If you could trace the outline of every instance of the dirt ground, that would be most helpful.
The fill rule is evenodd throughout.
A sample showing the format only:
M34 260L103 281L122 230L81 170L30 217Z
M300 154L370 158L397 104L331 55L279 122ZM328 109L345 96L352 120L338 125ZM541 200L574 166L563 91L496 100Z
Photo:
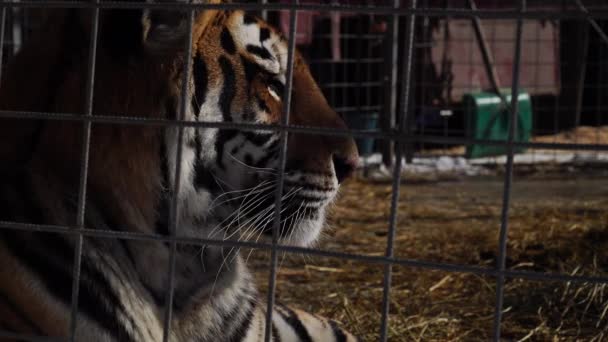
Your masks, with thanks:
M515 177L509 221L507 265L509 269L608 277L608 176L603 171L592 174L525 175ZM477 178L439 183L402 183L395 249L395 256L425 261L493 267L497 259L503 182L501 178ZM409 267L394 267L391 295L389 341L488 341L492 335L496 282L493 277ZM277 293L279 301L336 319L367 342L378 340L381 314L383 266L346 260L295 255L280 257ZM608 289L605 285L506 279L502 336L507 341L541 341L606 340L608 336ZM391 188L389 183L372 183L356 178L345 185L331 215L330 230L319 245L322 249L372 255L383 255L386 247ZM258 282L263 289L268 280L267 256L257 252L248 263L258 270Z

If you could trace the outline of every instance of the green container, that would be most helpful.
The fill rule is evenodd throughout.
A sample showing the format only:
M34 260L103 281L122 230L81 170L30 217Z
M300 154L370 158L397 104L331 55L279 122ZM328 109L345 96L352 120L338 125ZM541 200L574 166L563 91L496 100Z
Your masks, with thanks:
M503 141L508 140L509 122L511 116L508 109L502 101L499 96L494 93L484 92L474 93L465 94L463 98L464 110L466 120L467 136L473 139ZM520 92L518 99L518 118L514 140L518 142L528 142L531 136L532 124L532 110L530 97L528 93ZM474 158L506 154L506 146L492 145L471 144L467 146L466 155L469 158ZM503 92L507 102L511 104L511 97L509 92ZM515 148L516 153L524 152L525 148Z

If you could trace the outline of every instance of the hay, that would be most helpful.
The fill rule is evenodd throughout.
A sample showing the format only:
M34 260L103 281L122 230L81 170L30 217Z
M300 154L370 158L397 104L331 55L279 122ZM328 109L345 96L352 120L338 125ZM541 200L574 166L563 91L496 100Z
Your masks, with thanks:
M507 266L512 269L603 276L608 276L608 217L608 179L570 179L558 178L554 180L516 179L513 190L513 205L511 209ZM501 201L502 179L497 179L403 186L399 204L400 215L395 244L395 255L419 260L491 267L496 263ZM496 285L492 277L406 267L394 267L391 295L389 341L485 341L491 339ZM367 341L378 340L381 314L383 266L328 258L314 258L295 255L280 258L277 294L280 301L336 319ZM531 281L519 279L506 279L502 335L509 340L601 340L608 336L608 289L602 285ZM385 251L391 192L390 185L354 180L343 187L341 197L332 211L331 230L319 247L330 250L381 256ZM266 254L259 252L248 262L258 271L258 282L263 288L268 279Z

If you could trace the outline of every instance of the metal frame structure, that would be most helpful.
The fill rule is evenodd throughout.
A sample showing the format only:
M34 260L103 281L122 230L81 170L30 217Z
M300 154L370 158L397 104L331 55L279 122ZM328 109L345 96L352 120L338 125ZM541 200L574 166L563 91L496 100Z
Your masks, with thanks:
M512 189L514 149L520 147L567 150L608 151L608 144L574 144L519 142L514 140L516 125L511 125L507 141L481 140L440 136L419 135L412 133L408 126L409 106L411 87L415 21L421 17L501 18L516 21L512 93L518 93L522 43L522 22L527 19L575 19L587 21L604 39L608 39L594 19L608 18L608 9L586 10L578 0L574 4L579 10L571 11L527 10L526 0L518 0L516 9L499 10L419 8L416 0L406 1L402 4L397 0L386 6L343 5L334 3L323 4L267 3L193 4L176 4L168 2L148 3L98 1L4 1L0 2L3 24L7 9L15 7L60 8L87 8L93 15L86 95L86 109L84 113L45 113L0 111L0 117L74 121L82 123L84 135L81 157L77 221L75 226L54 226L0 221L0 229L68 234L77 237L73 273L70 341L74 341L77 323L80 265L84 237L93 237L145 241L163 241L171 245L170 284L166 295L167 303L172 303L175 265L175 252L177 244L226 246L271 250L271 258L266 322L270 327L276 288L277 257L279 252L295 253L352 260L383 265L384 271L381 324L379 333L381 341L387 341L392 266L403 266L432 270L471 273L495 278L497 283L494 319L494 341L500 341L505 278L517 278L545 281L608 283L608 277L596 277L526 271L510 270L505 265L510 202ZM178 128L178 141L183 140L183 130L187 127L251 130L259 129L260 125L217 122L193 122L183 120L186 106L182 106L177 120L152 119L93 115L93 86L95 82L95 59L100 10L106 8L138 8L180 10L189 13L189 30L192 31L195 10L214 9L240 9L256 11L288 10L290 14L290 36L287 83L285 91L284 115L281 124L273 126L263 126L263 130L272 130L281 132L281 152L275 215L279 217L288 137L290 133L368 137L393 143L397 161L403 157L408 144L426 142L453 144L481 144L505 146L508 150L504 185L499 240L497 246L499 253L497 265L492 268L435 262L396 257L393 250L399 213L397 207L401 177L401 163L396 163L393 172L391 207L385 255L375 256L279 245L278 240L279 220L275 220L272 243L184 238L177 234L179 227L178 217L179 207L176 194L179 190L181 163L176 162L176 183L172 200L169 235L129 233L119 231L90 229L84 223L91 126L96 123L108 123L130 125L172 126ZM388 79L390 114L395 118L390 126L376 131L350 130L330 130L318 127L289 126L294 49L297 12L307 10L373 13L386 15L392 20L391 27L395 30L400 19L407 22L402 62L397 59L398 37L394 30L390 35L393 41L389 58L392 69ZM0 331L0 337L47 342L48 338L21 335ZM168 304L164 319L164 341L168 339L172 305ZM518 103L514 99L510 105L512 122L517 118ZM183 78L181 102L185 101L188 73ZM184 41L188 57L192 48L191 39ZM4 25L0 26L0 47L4 39ZM400 95L397 91L397 77L402 85ZM266 329L265 339L269 342L271 329ZM176 158L181 159L181 143ZM398 63L402 63L400 76L397 67ZM187 57L184 65L189 65L192 61Z

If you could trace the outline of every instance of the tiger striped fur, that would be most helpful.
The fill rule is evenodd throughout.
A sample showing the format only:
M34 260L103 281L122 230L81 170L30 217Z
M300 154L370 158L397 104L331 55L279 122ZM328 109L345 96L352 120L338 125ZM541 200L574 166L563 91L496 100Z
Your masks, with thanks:
M255 240L271 234L279 153L279 133L268 130L250 131L185 128L179 191L178 237ZM287 63L287 41L270 25L242 11L206 11L197 13L192 37L193 50L185 120L274 124L281 122ZM169 235L169 209L176 178L177 129L146 125L92 124L84 224L87 228L149 234ZM174 120L180 111L180 81L184 72L184 51L175 43L184 37L184 20L141 10L101 10L94 96L94 115L119 115ZM141 241L86 236L83 242L76 341L162 341L170 246L160 241ZM0 221L73 227L76 222L83 124L69 121L12 119L0 118ZM176 255L173 311L169 341L262 341L265 333L265 300L259 296L248 268L237 250L222 247L179 244ZM45 232L30 232L0 228L0 329L16 333L64 338L69 335L74 236ZM83 113L91 13L77 9L49 11L46 28L34 36L7 68L0 87L0 110L66 113ZM340 182L353 171L358 155L352 138L318 136L290 133L279 236L284 244L307 246L315 241L324 224L326 207L334 198ZM290 124L343 129L345 124L327 104L300 54L295 54ZM356 341L355 337L326 318L276 304L272 313L272 341Z

